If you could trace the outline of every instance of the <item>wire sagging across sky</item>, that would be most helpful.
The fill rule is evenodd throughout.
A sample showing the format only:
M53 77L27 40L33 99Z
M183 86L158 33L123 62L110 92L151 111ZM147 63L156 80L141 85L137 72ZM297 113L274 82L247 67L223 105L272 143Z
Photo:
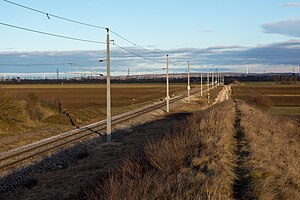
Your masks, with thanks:
M46 15L49 20L50 18L51 17L59 19L70 22L78 24L87 26L95 28L105 29L105 27L95 25L82 22L75 20L70 19L59 16L49 13L39 10L26 6L10 1L6 0L2 0L5 2L21 7L38 13Z
M111 33L124 40L133 45L134 45L134 46L149 52L156 53L158 52L156 52L151 50L138 45L122 36L112 30L110 30Z
M144 59L150 61L158 63L166 63L164 62L155 60L148 57L144 56L141 55L131 51L124 47L122 47L114 43L112 44L115 46L116 46L121 49L131 54Z
M88 23L75 20L63 17L56 15L43 11L33 8L11 1L7 0L2 0L5 2L22 8L35 12L45 15L48 19L51 19L51 17L66 21L73 23L90 27L94 28L103 29L107 29L107 27L101 26L96 25ZM124 40L138 48L142 49L149 52L156 53L155 51L145 48L137 44L122 36L116 32L110 29L109 29L111 33Z
M66 39L78 41L92 43L102 44L106 44L106 42L102 42L90 40L77 38L73 37L65 36L51 33L35 30L31 29L18 26L13 25L0 22L0 26L1 25L13 28L22 30L36 33L50 36Z

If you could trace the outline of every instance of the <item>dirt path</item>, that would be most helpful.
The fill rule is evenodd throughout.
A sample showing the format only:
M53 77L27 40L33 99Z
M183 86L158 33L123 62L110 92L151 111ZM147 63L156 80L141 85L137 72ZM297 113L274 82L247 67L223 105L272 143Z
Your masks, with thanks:
M214 103L214 104L222 102L229 99L229 91L231 90L231 86L224 85L223 89L220 92L217 97Z
M235 101L236 105L236 118L235 123L236 133L234 137L236 140L236 152L235 152L237 157L235 170L236 178L236 179L233 185L234 198L237 199L255 199L253 195L253 182L251 178L250 173L249 167L247 167L247 160L249 156L250 152L250 148L245 136L245 133L243 128L241 125L241 112L238 107L237 103Z

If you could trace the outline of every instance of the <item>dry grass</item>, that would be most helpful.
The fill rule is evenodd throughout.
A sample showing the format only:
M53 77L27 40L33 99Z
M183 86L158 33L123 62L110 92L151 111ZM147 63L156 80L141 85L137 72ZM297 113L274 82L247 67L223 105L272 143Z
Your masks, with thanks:
M0 121L3 123L14 123L23 122L24 120L24 115L21 103L15 98L11 96L4 93L0 93Z
M30 122L28 118L29 118L23 104L20 101L13 97L5 93L1 92L0 95L0 136L6 136L8 132L13 131L18 131L22 130L24 124L28 124Z
M233 164L235 159L234 150L235 142L233 138L234 130L235 111L233 102L228 101L221 104L214 106L207 110L194 114L184 121L173 130L170 130L164 137L144 143L144 152L139 154L138 158L131 158L126 161L116 170L108 174L107 178L102 180L95 186L86 190L86 198L89 199L232 199L232 185L234 181L234 168Z
M48 117L53 115L57 113L57 111L52 109L49 103L47 105L40 101L38 97L33 94L29 94L25 100L20 100L11 95L4 92L5 93L0 93L0 130L1 136L9 135L12 133L16 134L24 131L31 128L35 127L39 123Z
M272 106L287 106L291 107L296 106L300 106L300 88L298 85L288 86L248 86L242 85L244 86L238 85L240 86L233 86L233 98L236 99L241 99L246 101L247 103L252 104L256 104L259 106L267 107L268 108Z
M250 160L248 162L252 172L252 178L254 181L254 195L260 199L298 199L300 195L300 170L299 166L300 148L300 126L291 120L283 117L273 116L269 112L264 112L258 109L241 103L240 108L243 114L241 118L241 124L245 129L246 137L251 148Z

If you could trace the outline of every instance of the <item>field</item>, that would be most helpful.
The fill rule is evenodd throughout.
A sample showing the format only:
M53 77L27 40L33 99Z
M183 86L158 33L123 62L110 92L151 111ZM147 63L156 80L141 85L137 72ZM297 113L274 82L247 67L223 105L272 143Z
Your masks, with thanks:
M241 99L246 101L250 103L254 103L260 106L266 107L270 108L273 113L284 115L300 115L300 110L299 112L300 104L300 85L273 85L267 84L265 85L259 84L255 86L253 84L247 85L237 85L233 87L232 97L235 99Z
M4 184L0 185L0 199L86 199L90 200L101 199L235 199L298 199L300 188L299 153L300 146L299 123L291 117L275 115L267 110L277 108L267 96L290 95L297 95L297 88L288 88L285 95L280 89L252 88L248 86L233 86L233 98L237 96L237 88L241 91L240 94L249 104L239 100L230 100L207 107L206 98L195 95L190 104L183 101L177 103L177 108L172 109L172 113L159 117L154 113L134 119L134 125L117 131L114 136L111 144L106 144L98 137L86 143L81 143L54 156L33 167L20 181L20 186L15 190L6 194L1 192L2 185L10 186L15 184L16 177L5 179ZM300 107L279 107L295 110ZM142 123L137 126L136 121Z
M100 84L98 85L14 85L2 86L2 90L21 100L26 100L29 94L33 94L39 98L42 102L60 102L60 105L63 111L73 115L81 121L87 121L93 118L104 119L106 115L106 84ZM112 84L112 113L115 115L132 109L152 102L164 99L166 89L164 84ZM170 96L174 95L180 91L185 90L186 86L183 84L170 84ZM94 113L92 116L88 116L88 112Z
M4 85L0 86L0 100L7 103L2 103L0 107L0 111L2 118L0 116L0 133L1 139L0 146L0 150L7 150L17 146L23 145L64 131L72 129L76 126L80 126L101 120L106 118L106 84L93 85L91 84L64 84L62 85ZM120 114L145 105L163 100L166 95L166 91L165 84L112 84L112 116ZM170 83L170 95L171 97L181 92L186 92L186 84L174 84Z
M106 84L92 85L76 85L72 84L68 85L64 85L8 85L2 86L2 90L10 93L15 96L19 99L24 99L31 93L37 95L40 99L45 100L61 100L62 106L66 109L79 109L91 107L104 107L106 104ZM153 100L158 100L165 97L165 84L112 84L112 107L115 108L124 107L132 105L132 103L138 104L152 101ZM177 92L186 88L185 84L170 84L170 94L173 94Z
M0 189L0 198L7 199L85 199L92 200L101 199L105 200L118 199L224 199L230 200L235 199L295 199L299 196L300 170L298 166L299 149L299 126L294 120L281 116L275 116L258 108L237 100L233 101L229 100L203 110L199 106L190 113L186 112L174 113L147 123L122 131L114 138L112 145L102 144L99 138L91 143L82 143L38 165L26 175L19 188L3 196ZM190 105L181 101L179 107ZM40 170L44 168L51 169L46 171ZM8 179L15 183L15 179Z

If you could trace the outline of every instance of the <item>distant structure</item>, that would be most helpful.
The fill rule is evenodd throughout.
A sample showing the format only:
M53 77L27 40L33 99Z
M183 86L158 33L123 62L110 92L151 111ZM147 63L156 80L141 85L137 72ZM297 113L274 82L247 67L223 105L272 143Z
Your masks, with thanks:
M57 66L57 76L56 78L58 81L59 77L59 71Z

